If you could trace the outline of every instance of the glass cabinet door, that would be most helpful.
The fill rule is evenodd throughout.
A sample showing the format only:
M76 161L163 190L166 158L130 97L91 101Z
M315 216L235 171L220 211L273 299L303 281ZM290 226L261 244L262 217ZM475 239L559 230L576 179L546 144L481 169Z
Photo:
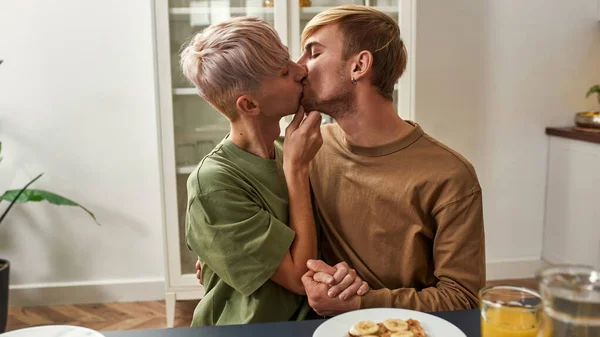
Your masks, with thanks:
M202 98L198 96L197 91L189 81L183 76L179 67L179 54L184 44L196 33L203 30L208 26L237 16L249 16L260 17L274 26L274 5L273 0L169 0L169 31L171 74L173 122L175 154L179 236L179 246L181 269L181 274L195 274L195 268L196 254L188 249L185 238L185 219L187 203L186 181L189 175L195 168L202 158L212 150L226 135L229 131L229 124L227 119Z

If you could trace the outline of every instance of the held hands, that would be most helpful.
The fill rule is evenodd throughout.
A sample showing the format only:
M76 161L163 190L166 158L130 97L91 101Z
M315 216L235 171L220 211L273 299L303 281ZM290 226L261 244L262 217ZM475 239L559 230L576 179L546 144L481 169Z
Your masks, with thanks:
M310 305L317 314L324 316L331 316L360 308L360 297L369 291L369 285L356 275L356 271L350 268L347 263L343 262L339 263L332 267L320 260L309 260L307 264L309 271L301 278L308 297Z
M309 260L306 265L310 270L303 275L302 280L304 286L311 306L317 314L324 316L332 316L360 308L360 301L359 297L367 293L370 289L367 283L357 276L355 270L350 268L347 263L343 262L339 263L332 267L320 260ZM196 276L202 286L201 269L200 259L196 263Z
M314 157L320 148L323 142L322 137L320 132L321 116L318 111L312 111L304 117L304 109L300 106L292 121L286 129L285 134L285 139L283 147L284 159L284 169L304 169L308 172L308 166L310 162Z
M353 295L363 295L367 293L369 289L368 284L359 277L354 269L351 269L346 262L341 262L332 267L323 261L321 260L310 260L306 263L309 269L315 272L313 279L318 282L329 284L328 297L338 297L343 300L344 300Z

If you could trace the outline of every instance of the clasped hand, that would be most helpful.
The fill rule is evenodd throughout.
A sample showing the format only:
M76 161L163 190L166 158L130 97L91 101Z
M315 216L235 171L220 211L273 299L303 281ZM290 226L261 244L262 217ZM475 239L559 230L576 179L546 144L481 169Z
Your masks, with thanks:
M306 291L310 305L316 313L322 316L332 316L360 308L360 297L368 292L369 288L368 284L359 277L354 269L350 268L348 264L344 262L331 266L320 260L310 260L306 263L309 270L302 276L302 281Z

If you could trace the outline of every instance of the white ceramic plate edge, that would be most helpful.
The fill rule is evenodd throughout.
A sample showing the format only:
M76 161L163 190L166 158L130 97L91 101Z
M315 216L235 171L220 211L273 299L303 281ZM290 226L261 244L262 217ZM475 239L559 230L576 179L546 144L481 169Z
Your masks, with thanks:
M348 330L352 325L361 320L371 320L380 322L388 318L397 318L405 320L412 318L418 320L426 331L427 337L467 337L457 326L439 317L426 313L404 309L386 308L374 308L372 309L365 309L353 311L336 316L326 321L315 330L313 337L347 337Z
M0 335L3 337L51 337L57 336L64 337L105 337L100 332L84 327L64 325L46 325L44 326L40 326L20 329L6 332Z

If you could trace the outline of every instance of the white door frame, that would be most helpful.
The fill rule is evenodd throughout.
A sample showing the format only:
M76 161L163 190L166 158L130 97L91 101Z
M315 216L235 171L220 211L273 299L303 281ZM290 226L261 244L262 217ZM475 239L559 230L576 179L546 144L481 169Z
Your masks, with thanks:
M417 14L417 0L399 0L399 11L400 15L399 22L402 38L407 50L408 54L406 69L399 81L398 96L398 110L399 114L403 119L414 121L416 117L415 112L415 106L416 52L416 36L417 30L416 26Z

